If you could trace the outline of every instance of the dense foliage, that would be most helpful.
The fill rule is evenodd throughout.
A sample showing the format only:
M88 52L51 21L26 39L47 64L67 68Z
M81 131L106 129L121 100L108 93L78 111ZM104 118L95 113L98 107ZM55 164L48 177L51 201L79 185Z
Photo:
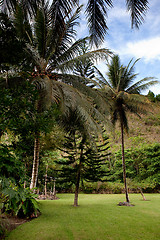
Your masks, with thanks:
M126 172L127 180L129 191L133 191L135 192L139 191L139 188L146 192L159 192L160 184L160 143L156 143L151 145L145 145L141 147L133 148L125 150L126 164ZM121 159L121 150L111 154L108 159L108 164L106 165L108 172L107 181L104 183L86 185L86 189L90 189L90 192L102 192L119 193L123 192L123 175Z
M37 215L40 211L38 204L35 198L36 196L35 194L31 193L29 189L24 189L23 186L18 186L13 182L9 181L11 180L3 179L0 186L1 188L1 195L2 207L1 211L2 213L4 212L13 216L23 217L33 218L31 217L36 217Z
M39 153L44 152L40 158L40 180L37 186L42 188L43 182L45 182L45 192L47 192L47 178L56 179L59 184L59 190L65 190L74 185L77 199L80 183L82 191L91 192L123 192L122 182L123 178L121 159L121 152L117 152L109 156L107 143L99 143L96 147L92 142L94 131L98 131L108 112L108 105L110 105L113 124L119 119L122 128L128 130L126 109L138 114L142 104L138 94L137 101L135 95L156 81L150 82L151 78L146 78L132 85L133 81L136 76L133 71L133 67L136 62L131 66L131 61L126 68L120 62L118 56L113 56L108 74L110 82L99 73L98 90L92 81L95 77L94 60L106 59L111 52L107 49L102 49L91 51L86 42L91 39L97 46L104 37L107 27L103 13L106 15L107 6L112 7L112 1L97 2L89 1L86 12L88 17L91 37L77 40L75 28L79 23L79 18L82 5L73 12L72 9L77 1L60 2L54 1L50 5L48 1L35 1L19 1L8 1L0 1L4 11L0 11L0 74L0 104L0 183L2 203L2 212L21 217L28 217L37 216L39 209L33 193L27 188L31 180L31 189L36 186L39 162ZM160 146L156 144L152 146L145 146L140 149L129 149L125 151L126 159L126 170L128 185L131 190L140 187L148 191L159 190L160 174ZM51 148L47 147L47 134L54 135L56 123L60 125L67 136L59 147L57 138ZM132 7L131 1L127 1L127 7L132 13L132 25L139 26L142 20L141 16L147 9L148 1L143 1L142 7L137 16ZM152 101L159 101L160 96L149 92L147 97ZM63 153L63 158L59 159L56 150L57 146ZM33 170L31 179L31 168L33 152L34 152ZM103 28L96 29L97 24ZM61 109L61 117L59 117L59 109ZM49 187L53 187L53 180ZM99 9L97 13L94 8ZM95 21L96 16L99 20Z

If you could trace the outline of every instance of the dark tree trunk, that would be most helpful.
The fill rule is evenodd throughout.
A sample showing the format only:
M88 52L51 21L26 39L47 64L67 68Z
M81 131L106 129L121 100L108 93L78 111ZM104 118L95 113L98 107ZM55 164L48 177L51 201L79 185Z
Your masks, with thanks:
M74 206L76 206L77 208L78 204L78 195L79 191L80 177L80 165L78 171L77 176L75 188L75 193L74 202Z
M138 189L139 189L144 201L146 201L146 199L143 193L142 188L139 187Z
M0 129L0 141L1 143L1 138L3 134L3 130Z
M46 168L45 181L45 185L44 189L45 193L45 198L47 198L47 175L48 169L48 165L47 163Z
M81 171L82 165L83 151L83 147L84 139L82 139L81 145L80 160L78 169L76 181L75 187L75 191L74 206L77 207L78 205L78 199L79 187L80 183Z
M27 166L25 162L25 168L24 175L25 173L25 178L26 179L26 175L27 167ZM26 180L25 180L24 179L24 190L26 187Z
M126 201L127 202L129 203L128 188L127 189L126 174L126 166L125 162L124 147L124 131L123 126L123 122L121 119L121 135L122 147L121 145L122 151L122 161L123 173L123 177L125 189Z
M40 138L39 133L38 133L35 138L34 147L34 157L32 171L32 176L31 180L30 189L32 189L36 187L37 179L38 175L39 159L40 143Z

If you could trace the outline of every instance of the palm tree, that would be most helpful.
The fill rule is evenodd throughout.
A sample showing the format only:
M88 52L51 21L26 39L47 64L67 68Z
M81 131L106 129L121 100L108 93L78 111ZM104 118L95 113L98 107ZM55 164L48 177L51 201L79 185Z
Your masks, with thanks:
M139 94L141 91L147 89L148 87L157 83L158 82L151 77L147 77L137 82L134 81L138 74L134 74L134 66L138 60L138 58L132 65L132 59L129 63L127 67L121 65L119 55L114 55L111 61L108 65L108 70L107 75L108 79L106 79L100 71L96 68L98 76L98 82L102 92L111 100L111 120L114 125L116 121L120 121L121 135L122 160L123 172L123 177L125 188L126 200L129 204L128 190L127 188L126 177L126 171L124 151L124 130L128 131L128 125L127 112L130 112L140 116L139 113L146 113L146 108L148 104L147 98Z
M92 36L92 40L96 45L97 46L103 41L106 33L108 29L107 24L107 17L108 9L112 7L113 7L113 2L115 1L109 0L88 0L86 6L86 11L85 11L88 22L89 32L90 30L90 35ZM130 13L131 17L131 23L132 27L134 27L139 28L139 27L144 20L144 17L148 9L149 0L141 0L137 1L133 0L126 0L126 5L127 9ZM45 2L44 0L32 0L34 1L28 0L1 0L0 3L0 7L1 7L3 11L15 11L17 3L21 3L27 14L28 12L30 16L35 13L38 5ZM64 14L69 13L73 7L77 5L79 1L77 0L67 0L69 1L61 0L52 0L51 2L50 0L52 7L52 17L55 19L59 18L59 22L63 18ZM61 27L63 26L62 24Z
M29 78L36 86L39 92L39 99L36 106L38 113L41 113L50 107L53 102L60 105L63 113L67 115L70 107L73 109L78 105L78 111L81 116L86 115L85 119L92 124L94 121L87 120L87 117L97 114L100 115L96 109L94 110L91 100L89 102L87 97L84 95L88 90L79 80L84 77L73 75L72 71L74 67L74 62L87 58L94 60L104 58L106 58L110 52L106 49L101 49L89 52L79 55L80 50L86 39L86 38L75 41L76 32L74 28L78 23L79 14L81 7L78 8L75 12L69 15L68 14L60 16L55 19L52 14L53 6L46 3L38 7L35 18L34 16L31 21L25 18L25 13L21 4L16 6L16 10L13 21L15 26L18 38L25 43L26 54L30 57L30 63L29 65L30 71L28 71ZM34 154L34 158L32 172L32 176L30 188L35 188L38 174L39 155L40 147L40 131L36 130L35 135ZM81 89L81 93L74 88ZM93 89L92 94L97 95Z

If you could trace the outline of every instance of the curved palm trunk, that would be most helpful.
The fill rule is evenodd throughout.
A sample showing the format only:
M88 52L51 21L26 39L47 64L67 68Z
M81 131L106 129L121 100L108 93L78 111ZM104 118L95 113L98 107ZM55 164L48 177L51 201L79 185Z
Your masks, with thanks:
M36 187L37 180L38 174L39 159L40 143L40 134L38 133L35 138L34 147L34 157L32 171L32 176L31 180L30 189L32 189Z
M122 151L122 161L123 173L123 177L125 188L126 202L130 203L129 202L128 189L128 187L127 189L126 174L126 167L125 162L124 147L124 131L123 126L123 122L121 119L121 135L122 147L121 145Z

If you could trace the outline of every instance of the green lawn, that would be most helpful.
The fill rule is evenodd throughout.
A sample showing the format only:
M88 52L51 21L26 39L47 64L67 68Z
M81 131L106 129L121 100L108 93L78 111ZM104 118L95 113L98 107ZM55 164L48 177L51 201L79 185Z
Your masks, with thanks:
M124 195L113 195L79 194L79 202L80 206L76 208L72 206L73 202L73 194L59 194L60 200L40 201L42 213L40 217L24 224L12 231L6 239L9 240L80 240L154 240L160 240L160 194L145 194L146 198L151 201L142 201L141 194L130 194L130 200L135 206L133 207L117 206L118 201L124 201Z

